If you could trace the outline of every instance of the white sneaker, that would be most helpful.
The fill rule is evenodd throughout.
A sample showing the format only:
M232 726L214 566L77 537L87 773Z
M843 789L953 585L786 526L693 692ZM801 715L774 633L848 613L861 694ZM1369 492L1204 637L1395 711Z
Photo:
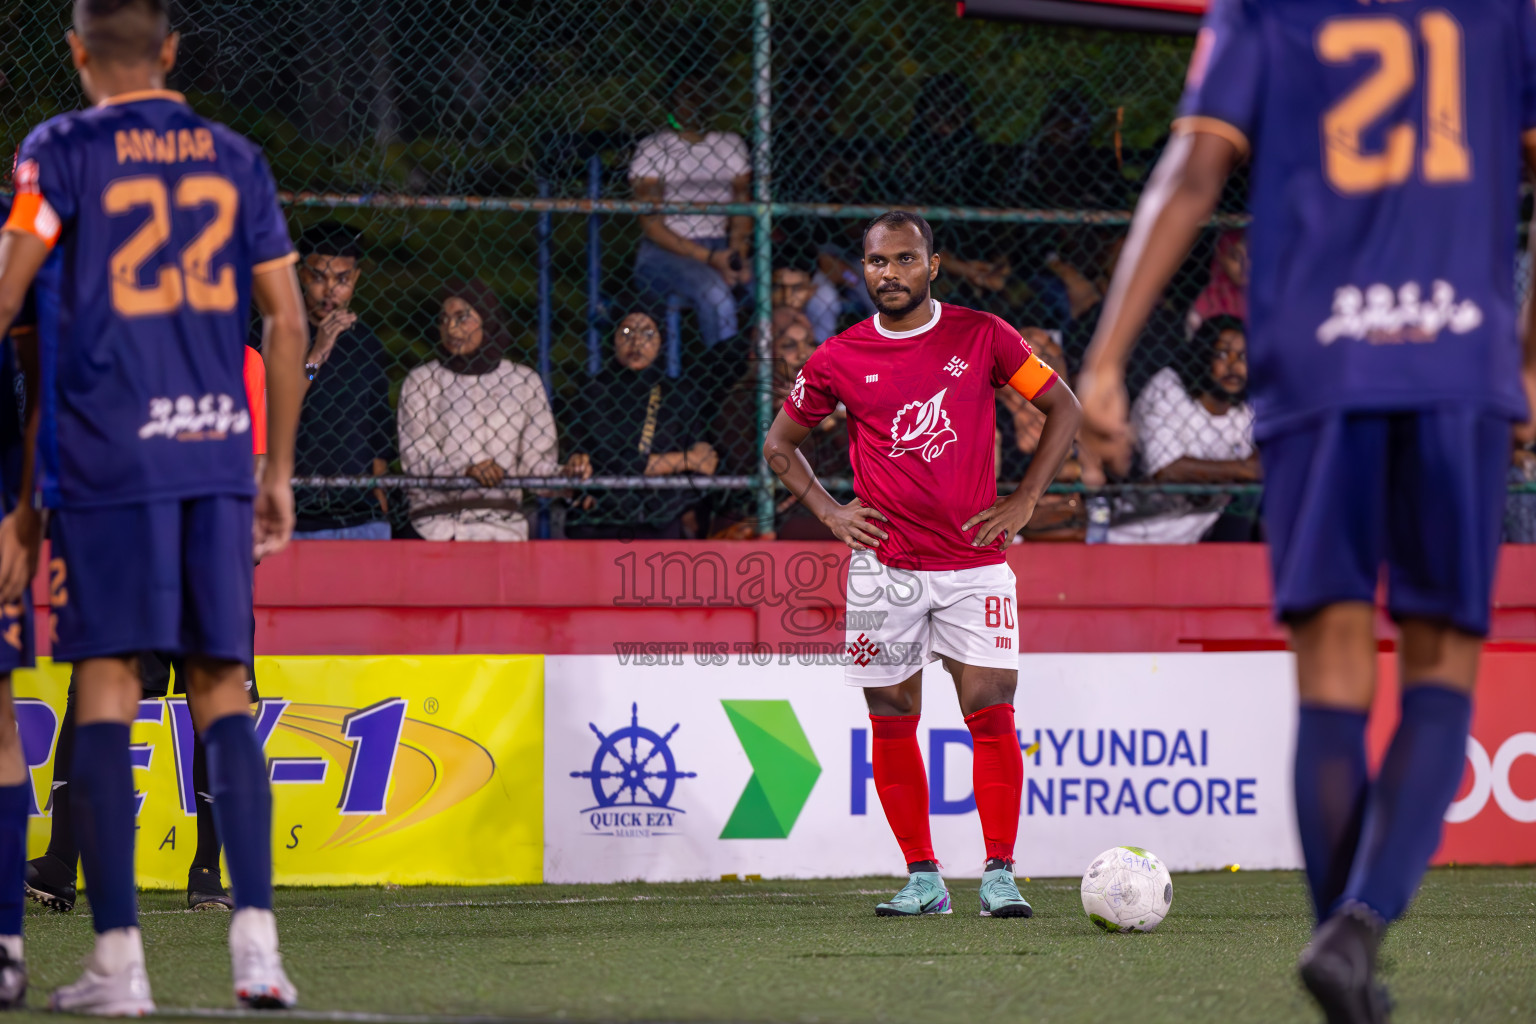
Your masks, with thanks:
M87 962L85 971L78 981L55 990L50 997L49 1006L52 1011L102 1016L142 1016L155 1011L143 957L141 937L138 928L119 928L98 935L93 955Z
M285 1009L293 1007L298 999L296 989L286 975L278 949L275 916L272 911L245 907L232 916L229 936L236 1001L241 1007L252 1009Z
M24 1007L28 978L23 952L21 936L0 936L0 1011Z

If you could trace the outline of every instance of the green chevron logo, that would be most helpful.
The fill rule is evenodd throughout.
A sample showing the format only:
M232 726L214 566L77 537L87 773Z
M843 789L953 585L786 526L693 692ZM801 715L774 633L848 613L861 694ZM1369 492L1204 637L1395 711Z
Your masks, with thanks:
M722 704L754 771L721 834L721 839L787 839L822 770L788 700L723 700Z

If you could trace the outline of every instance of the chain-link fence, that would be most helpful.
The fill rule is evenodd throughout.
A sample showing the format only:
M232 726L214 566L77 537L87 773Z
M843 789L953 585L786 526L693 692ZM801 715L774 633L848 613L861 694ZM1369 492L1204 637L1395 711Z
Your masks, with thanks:
M312 373L299 442L301 532L497 540L542 536L813 536L823 529L775 485L759 459L762 433L815 344L874 312L862 285L860 229L890 204L916 205L934 224L943 262L936 297L994 312L1016 326L1070 379L1091 336L1136 196L1167 136L1189 55L1189 38L959 20L948 0L625 0L605 4L327 0L182 0L172 14L183 43L171 86L264 147L289 207L312 324ZM1033 536L1102 539L1104 511L1128 538L1169 541L1253 536L1257 477L1245 391L1243 183L1238 181L1149 324L1130 374L1142 452L1135 476L1086 501L1104 478L1075 456L1030 526ZM69 4L13 6L6 25L4 115L13 144L37 121L81 103L63 40ZM1041 415L1007 389L998 397L999 478L1007 488L1022 476L1039 433ZM832 417L807 446L818 473L849 494L846 425Z

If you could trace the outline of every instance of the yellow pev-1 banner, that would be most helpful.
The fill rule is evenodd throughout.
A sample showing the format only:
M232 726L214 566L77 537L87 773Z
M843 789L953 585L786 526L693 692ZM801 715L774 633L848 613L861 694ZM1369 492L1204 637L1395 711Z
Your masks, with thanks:
M538 883L543 877L543 656L258 657L259 704L255 708L258 735L264 743L272 782L274 867L278 885ZM184 888L196 838L191 762L193 731L184 697L142 701L132 733L138 810L137 876L143 888ZM30 855L39 855L47 846L54 751L69 681L69 666L41 660L38 669L16 674L18 720L37 799L29 837Z

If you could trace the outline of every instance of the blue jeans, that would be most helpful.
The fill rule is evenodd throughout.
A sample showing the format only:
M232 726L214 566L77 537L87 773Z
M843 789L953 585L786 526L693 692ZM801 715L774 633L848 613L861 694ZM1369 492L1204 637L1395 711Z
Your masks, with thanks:
M738 309L733 290L714 268L705 263L667 251L643 238L638 249L635 268L636 284L662 298L675 294L683 297L696 312L704 346L711 347L735 336L738 330ZM729 240L723 238L693 240L713 251L727 249Z
M378 520L346 528L301 532L296 530L292 537L296 540L391 540L390 524L386 521Z

